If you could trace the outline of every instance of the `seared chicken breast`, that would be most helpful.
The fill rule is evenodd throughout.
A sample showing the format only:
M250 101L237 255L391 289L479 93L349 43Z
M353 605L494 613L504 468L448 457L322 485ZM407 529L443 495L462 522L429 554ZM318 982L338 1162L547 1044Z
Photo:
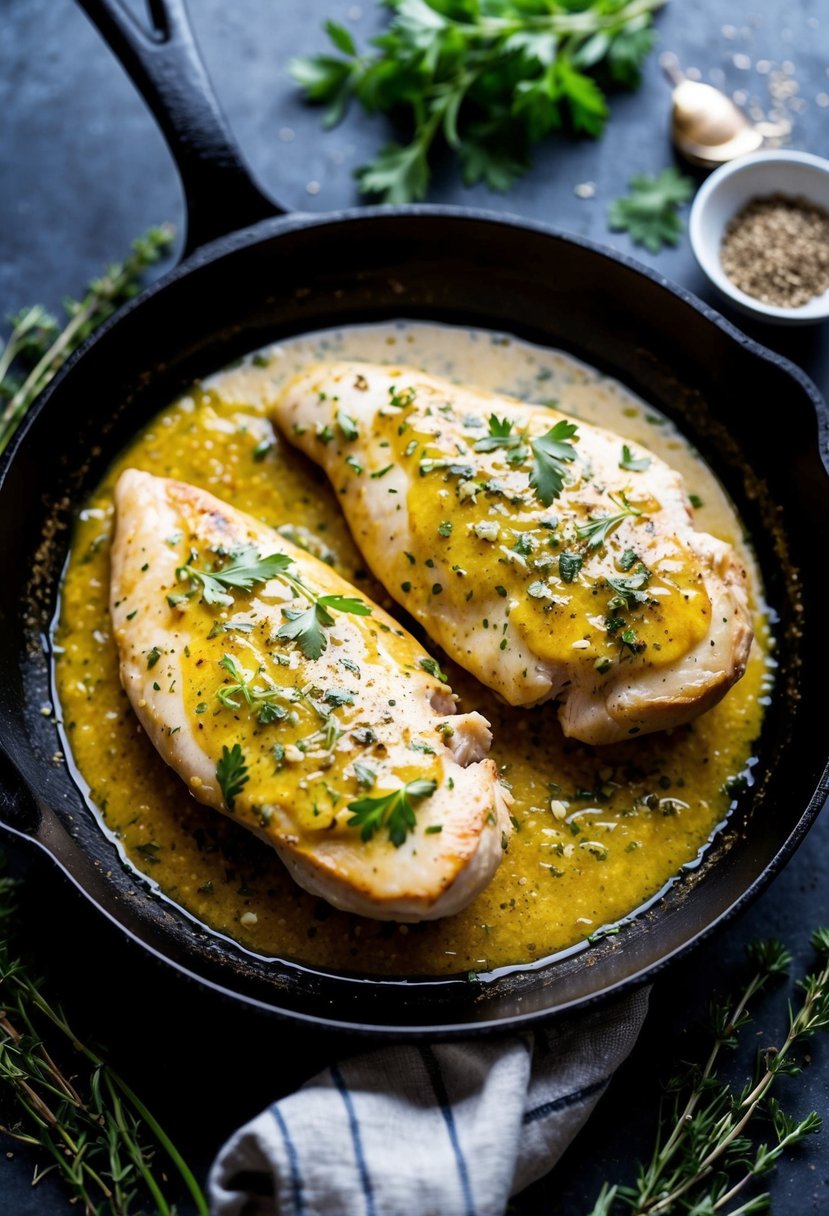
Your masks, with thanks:
M199 801L230 816L274 847L299 885L342 909L374 918L414 921L450 915L469 903L493 876L510 831L506 800L493 761L485 758L491 740L487 722L478 713L456 714L454 698L434 660L397 623L328 567L269 528L196 487L130 469L122 474L116 488L117 523L112 552L111 611L123 686L148 737Z
M730 545L697 530L682 478L661 459L602 428L568 419L553 409L458 385L405 366L336 363L311 366L287 384L273 408L273 417L286 436L328 473L357 543L377 578L450 656L513 705L528 706L556 698L564 733L592 744L604 744L686 723L716 703L743 673L753 636L744 573Z

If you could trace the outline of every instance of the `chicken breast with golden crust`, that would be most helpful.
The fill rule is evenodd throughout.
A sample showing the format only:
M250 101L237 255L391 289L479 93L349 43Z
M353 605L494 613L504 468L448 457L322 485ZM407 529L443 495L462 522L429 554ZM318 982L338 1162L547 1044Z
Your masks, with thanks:
M275 848L299 885L342 909L378 919L417 921L450 915L469 903L494 875L510 832L506 796L488 753L489 725L478 713L456 714L454 699L436 664L408 633L331 569L256 520L195 487L130 469L122 474L116 488L117 523L112 552L111 609L123 686L149 738L199 801L233 818Z
M271 412L286 437L327 471L357 543L375 575L449 655L514 706L529 706L555 698L565 734L600 745L686 723L716 703L743 673L753 637L744 574L731 546L696 529L683 479L662 460L605 429L568 419L553 409L458 385L408 367L336 362L309 367L286 385Z

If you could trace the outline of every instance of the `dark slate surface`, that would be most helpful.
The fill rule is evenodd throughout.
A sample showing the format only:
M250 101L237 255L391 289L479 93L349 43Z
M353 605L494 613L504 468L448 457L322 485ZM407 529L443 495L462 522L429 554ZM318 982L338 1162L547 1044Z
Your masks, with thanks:
M152 222L182 220L182 204L172 162L133 88L71 0L4 0L0 38L0 303L5 314L34 299L55 307ZM340 1041L307 1037L208 1000L135 954L42 864L14 849L11 863L25 878L23 901L26 947L50 978L79 1030L109 1045L112 1058L204 1174L217 1146L235 1125L348 1046ZM643 1037L587 1128L554 1172L517 1201L515 1210L528 1215L585 1216L603 1179L626 1180L650 1145L660 1079L700 1047L699 1019L713 990L729 986L752 937L779 935L794 949L796 974L810 965L809 931L829 919L828 822L824 817L788 868L740 921L657 984ZM370 32L376 6L337 0L305 0L302 4L257 0L202 0L193 5L196 30L223 105L247 157L266 186L290 208L321 211L357 201L350 172L384 138L383 124L355 114L336 132L322 134L316 113L305 110L284 71L289 56L324 46L320 23L328 15L350 24L359 38ZM797 89L791 145L829 156L829 13L823 0L700 0L689 6L676 0L660 18L661 48L677 51L682 63L766 106L770 76L757 67L789 61ZM616 97L609 131L601 143L552 141L537 158L535 170L505 198L462 188L451 166L439 172L433 198L519 213L630 251L627 237L606 231L605 208L634 172L657 171L672 159L666 135L668 92L654 55L640 93ZM826 1134L787 1160L770 1184L777 1216L802 1216L829 1210L829 1155ZM0 1211L15 1216L46 1216L66 1210L65 1199L50 1178L30 1188L35 1158L12 1146L0 1159ZM826 393L829 388L827 327L788 331L756 326L753 335L799 362ZM810 1064L800 1082L783 1081L781 1095L797 1113L829 1107L829 1052L819 1039L810 1048ZM716 304L684 241L678 249L641 259ZM778 1040L791 983L765 1003L755 1028L762 1042ZM748 403L762 426L774 419L774 402ZM582 201L572 188L584 181L596 182L596 197Z

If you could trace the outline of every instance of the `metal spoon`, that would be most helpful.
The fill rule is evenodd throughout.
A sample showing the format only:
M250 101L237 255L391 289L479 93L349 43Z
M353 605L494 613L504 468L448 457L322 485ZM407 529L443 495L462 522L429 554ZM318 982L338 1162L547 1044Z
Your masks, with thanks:
M661 66L673 84L671 128L672 139L679 152L692 164L710 168L759 149L767 136L783 134L772 124L752 124L727 95L710 85L689 79L681 72L675 55L664 55L661 60Z

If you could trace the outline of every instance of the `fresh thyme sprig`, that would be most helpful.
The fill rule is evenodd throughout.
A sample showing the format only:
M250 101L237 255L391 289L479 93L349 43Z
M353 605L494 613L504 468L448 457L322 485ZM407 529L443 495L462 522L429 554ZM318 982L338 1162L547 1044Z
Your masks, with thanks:
M101 277L91 281L81 300L68 300L64 306L68 319L63 326L39 304L23 310L11 319L13 328L4 346L0 348L0 452L4 448L29 407L53 378L67 359L91 333L112 315L120 305L139 291L143 274L167 253L173 241L174 231L168 224L151 229L134 242L131 252L123 262L110 265Z
M787 1115L770 1092L778 1076L798 1074L800 1066L793 1058L794 1049L829 1024L829 928L815 931L811 941L819 957L819 969L797 984L804 995L799 1008L789 1007L789 1026L780 1046L761 1049L753 1077L738 1091L715 1071L723 1049L737 1046L739 1033L751 1021L749 1006L771 979L787 972L791 959L788 951L776 940L753 943L748 951L755 968L742 993L712 1005L713 1044L703 1065L694 1065L666 1087L672 1098L668 1117L663 1113L651 1159L639 1168L635 1186L604 1184L589 1216L605 1216L625 1212L638 1216L717 1216L743 1216L768 1209L769 1195L763 1194L740 1200L747 1186L773 1169L782 1154L796 1142L821 1130L821 1120L815 1111L798 1120ZM757 1142L754 1129L759 1120L773 1134L774 1143Z
M208 1216L208 1204L197 1181L178 1150L146 1106L100 1054L82 1043L59 1008L51 1003L41 981L32 977L25 962L14 952L9 933L15 915L13 881L0 877L0 1082L16 1108L16 1118L0 1132L47 1155L50 1169L59 1174L83 1216L129 1216L152 1209L159 1216L174 1216L175 1209L166 1196L168 1164L157 1159L160 1148L184 1184L200 1216Z
M588 548L598 548L606 542L610 534L625 518L639 516L643 513L628 501L624 493L620 491L620 495L609 494L608 496L614 504L620 508L617 514L589 518L586 524L577 527L577 535L582 539L588 539Z
M255 680L261 672L261 668L253 675L238 664L232 655L225 654L218 664L228 673L230 678L217 689L216 698L223 707L235 710L241 708L241 702L236 698L241 697L248 707L256 710L259 723L265 725L286 719L289 711L279 704L280 701L294 701L298 699L298 693L292 688L285 688L270 684L256 687Z

